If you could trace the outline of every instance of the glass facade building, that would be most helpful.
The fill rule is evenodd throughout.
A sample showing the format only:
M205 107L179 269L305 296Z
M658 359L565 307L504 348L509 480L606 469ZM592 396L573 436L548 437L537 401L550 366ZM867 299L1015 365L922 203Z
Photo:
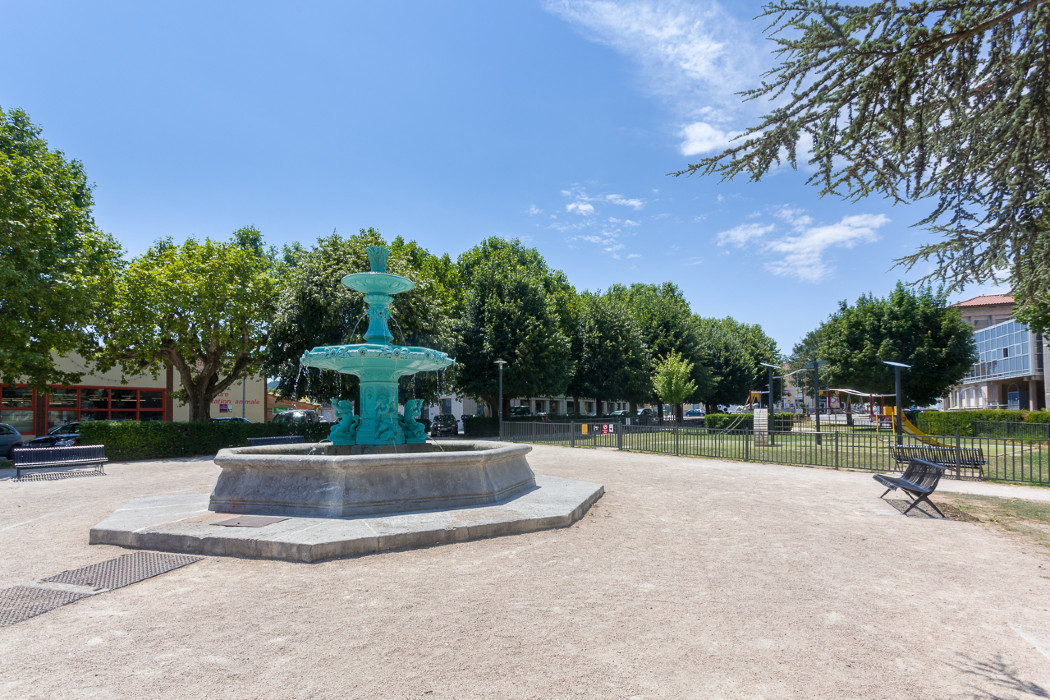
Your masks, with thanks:
M1024 324L1012 320L975 331L974 337L979 357L964 379L963 384L1027 376L1037 373L1042 374L1042 348L1038 346L1033 354L1033 345L1041 345L1041 339L1037 338L1038 342L1033 344L1032 334Z

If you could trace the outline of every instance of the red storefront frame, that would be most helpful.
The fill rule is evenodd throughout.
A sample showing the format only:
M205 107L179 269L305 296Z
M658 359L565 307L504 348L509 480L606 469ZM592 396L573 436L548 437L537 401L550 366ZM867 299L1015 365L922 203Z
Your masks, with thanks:
M51 387L51 394L29 390L25 385L0 385L0 422L12 422L5 419L5 413L17 421L16 427L27 437L46 434L50 429L69 422L87 420L171 420L169 394L166 389L155 387L105 386L83 385ZM10 399L5 401L5 389Z

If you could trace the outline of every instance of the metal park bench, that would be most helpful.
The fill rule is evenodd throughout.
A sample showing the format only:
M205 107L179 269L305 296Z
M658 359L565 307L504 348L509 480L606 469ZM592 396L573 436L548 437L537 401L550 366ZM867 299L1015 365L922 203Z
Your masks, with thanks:
M971 469L971 476L982 477L982 467L988 463L980 447L960 447L933 445L897 445L891 447L891 454L898 464L906 464L909 460L917 458L940 465L955 471L957 477L961 476L961 469Z
M75 446L28 448L15 449L13 455L13 461L16 472L16 480L21 480L23 471L40 469L79 468L94 467L98 473L104 473L103 465L109 460L105 457L103 445L79 445Z
M247 438L248 446L281 445L290 444L299 444L305 442L305 437L297 435L289 436L253 437Z
M908 461L908 466L901 477L895 477L888 475L877 474L872 477L881 484L887 487L886 491L879 497L883 498L891 490L900 489L908 495L912 502L904 512L905 515L920 502L925 501L943 518L943 514L929 498L936 488L943 473L948 467L921 459L912 458Z

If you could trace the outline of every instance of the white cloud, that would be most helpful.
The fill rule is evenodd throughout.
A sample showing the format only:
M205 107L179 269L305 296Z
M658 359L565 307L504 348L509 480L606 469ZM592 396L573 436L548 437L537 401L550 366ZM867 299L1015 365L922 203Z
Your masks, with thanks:
M681 134L684 139L680 146L681 155L688 156L701 154L724 149L732 139L742 132L736 131L724 131L703 121L690 124L683 128Z
M729 128L745 119L750 121L761 107L757 105L742 106L738 92L757 86L758 77L766 70L769 60L762 36L760 23L739 21L716 0L546 0L545 8L571 24L590 40L609 46L638 65L643 89L670 104L674 120L681 124L682 154L689 155L708 152L722 146L736 133Z
M534 216L543 213L543 210L531 203L527 211L527 215Z
M720 246L728 244L739 248L752 239L761 238L776 229L775 225L771 224L767 225L753 224L743 224L728 230L717 233L717 244Z
M845 217L836 224L813 227L801 225L795 227L797 234L771 241L767 245L767 251L777 258L765 263L765 268L772 273L780 276L795 277L804 281L817 282L829 275L832 271L824 256L830 248L852 248L861 243L869 243L879 240L878 229L890 221L885 215L860 214Z
M594 206L588 203L576 201L566 205L566 211L583 215L589 215L594 213Z
M628 198L618 194L610 194L605 196L605 201L615 204L620 205L633 207L636 210L640 210L644 205L643 200L636 198Z

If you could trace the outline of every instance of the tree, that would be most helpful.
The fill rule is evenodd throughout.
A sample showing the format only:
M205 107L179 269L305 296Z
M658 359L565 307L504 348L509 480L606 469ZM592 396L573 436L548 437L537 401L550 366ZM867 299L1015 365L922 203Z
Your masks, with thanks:
M822 359L820 352L821 343L826 325L822 325L806 334L801 341L794 346L791 354L788 359L789 371L793 373L792 380L793 384L802 390L805 395L812 397L814 393L813 373L809 371L801 371L816 360ZM826 387L826 381L822 381L822 385Z
M189 404L190 420L208 420L213 399L237 380L258 374L265 358L269 325L274 314L279 288L279 274L272 256L262 250L259 232L250 226L235 233L233 242L198 241L191 238L180 246L165 238L133 260L118 280L114 293L114 307L100 331L104 343L95 358L102 371L118 365L124 373L156 373L170 365L178 373L182 386L172 396Z
M318 346L360 343L367 328L363 295L340 284L344 275L370 270L365 248L376 244L389 247L388 272L408 277L415 282L415 289L396 295L390 308L394 340L397 344L429 347L442 351L451 350L450 315L457 304L454 266L448 256L438 258L416 244L397 237L388 244L378 231L369 227L346 239L335 233L320 239L308 250L298 246L286 248L283 255L287 263L286 279L272 324L265 368L267 375L278 380L277 390L283 397L296 398L306 395L324 399L358 399L359 382L356 377L331 371L300 367L300 358L304 352ZM399 401L414 397L432 400L438 393L438 376L429 373L401 379Z
M886 360L912 365L901 375L904 404L926 405L935 401L950 386L961 380L977 358L972 329L961 318L957 309L947 307L945 293L926 287L914 290L899 283L886 299L877 299L870 294L860 297L852 307L841 301L840 308L819 330L819 354L828 363L821 368L822 382L826 371L828 385L854 389L867 393L894 393L894 369L884 364Z
M566 393L572 373L570 332L577 302L575 291L560 271L551 270L537 250L523 247L520 242L491 238L463 254L457 261L459 279L464 291L463 312L455 327L457 365L453 376L456 386L466 395L485 401L496 412L499 376L495 362L499 359L507 361L503 376L504 415L509 414L509 399L513 396L557 396Z
M819 184L822 194L832 193L853 200L875 193L897 201L931 200L936 204L920 223L944 238L897 262L908 269L921 262L933 262L934 270L922 280L941 280L951 292L969 283L996 281L998 271L1009 271L1020 303L1050 304L1050 217L1050 96L1045 69L1050 58L1050 4L1044 0L927 0L901 5L895 0L881 0L864 5L839 5L820 0L779 0L766 6L764 16L772 18L770 30L783 61L758 88L742 94L748 99L770 98L775 106L757 125L738 137L739 143L678 173L720 174L724 179L746 174L757 181L784 160L796 167L799 148L811 146L808 161L816 169L809 182Z
M751 368L751 377L746 390L768 391L769 382L767 368L760 363L776 364L780 366L781 354L774 339L765 334L760 325L740 323L731 317L715 319L714 322L721 325L737 342ZM782 387L775 382L773 401L778 400L782 392Z
M709 390L714 381L709 364L701 362L697 332L688 302L677 286L669 282L660 285L635 283L629 287L614 285L607 291L607 296L629 309L634 320L640 329L645 343L653 357L666 357L676 351L692 364L692 379L700 395ZM662 419L662 403L658 409ZM655 398L655 394L650 393L650 397Z
M693 369L692 363L686 360L675 350L666 356L660 359L656 366L652 380L654 389L662 402L667 403L675 407L676 418L679 423L682 417L682 402L697 391L697 385L690 379Z
M650 379L652 360L641 333L627 309L612 297L589 293L582 293L580 313L572 342L575 365L569 391L573 397L584 396L594 398L600 413L603 400L624 400L634 403L644 401L651 393Z
M59 371L54 364L55 356L77 351L88 356L96 344L95 328L107 309L114 278L121 268L121 249L113 238L97 229L91 215L93 197L81 162L67 159L61 151L50 150L39 129L22 110L14 109L6 113L0 108L0 383L24 382L42 391L50 383L79 383L81 374Z
M707 412L713 412L717 406L744 403L754 383L755 364L734 331L735 327L723 319L702 318L697 316L693 318L697 341L696 360L708 369L713 380L698 393L700 400L704 402Z

